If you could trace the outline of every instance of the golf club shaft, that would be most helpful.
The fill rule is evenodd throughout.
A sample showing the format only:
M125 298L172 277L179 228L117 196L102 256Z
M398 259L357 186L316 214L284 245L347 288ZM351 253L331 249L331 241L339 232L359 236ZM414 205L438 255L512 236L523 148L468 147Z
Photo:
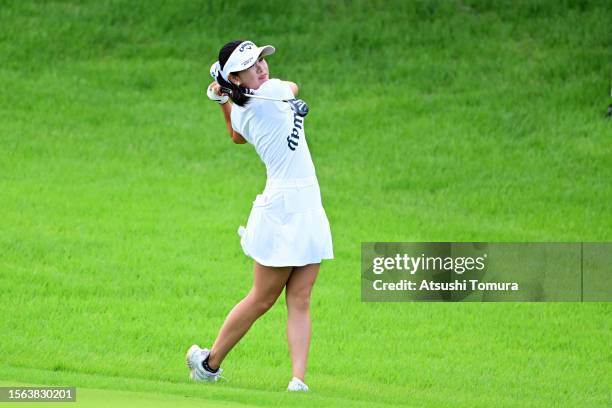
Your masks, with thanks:
M254 98L266 100L277 101L286 102L289 100L285 99L281 99L268 97L258 95L254 95L245 93L244 95L249 97Z

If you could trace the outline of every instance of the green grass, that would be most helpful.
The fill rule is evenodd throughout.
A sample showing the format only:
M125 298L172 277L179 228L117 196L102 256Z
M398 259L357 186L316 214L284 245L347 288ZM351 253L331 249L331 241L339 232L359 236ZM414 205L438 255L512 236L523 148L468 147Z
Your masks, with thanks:
M491 407L607 406L611 403L610 304L433 304L429 303L373 304L360 302L360 242L365 241L609 241L611 237L612 121L602 117L609 102L612 12L605 1L470 1L244 2L0 1L0 324L0 378L4 383L69 384L79 388L143 392L160 399L181 396L255 406L358 406ZM306 397L282 393L290 376L282 299L254 327L223 364L230 382L213 386L188 383L182 355L193 341L210 345L227 312L251 287L251 263L241 252L235 228L246 221L252 200L265 184L265 170L251 147L231 144L218 108L203 95L210 67L221 44L236 37L277 46L277 53L268 59L272 76L296 81L311 109L306 129L334 239L335 261L324 263L313 296L313 336L308 382L314 392Z
M76 397L76 401L70 402L41 402L37 401L23 402L19 402L19 407L36 407L38 408L48 406L55 407L78 408L102 408L111 406L150 407L154 408L170 406L180 408L244 408L246 405L215 400L208 400L186 396L178 396L166 394L160 394L153 390L147 393L139 392L132 392L82 388L77 388ZM34 387L39 385L33 384L18 384L14 382L0 382L0 386L5 387L17 388L22 387Z

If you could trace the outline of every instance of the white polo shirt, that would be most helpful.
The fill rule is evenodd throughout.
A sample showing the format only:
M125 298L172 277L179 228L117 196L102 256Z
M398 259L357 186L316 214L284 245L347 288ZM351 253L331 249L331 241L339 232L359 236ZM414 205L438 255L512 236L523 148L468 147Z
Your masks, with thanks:
M297 116L286 102L274 101L251 98L245 106L241 107L235 104L232 106L231 121L233 129L244 137L248 142L252 144L267 168L267 179L272 180L282 180L311 177L316 175L314 167L305 137L304 126L304 117ZM270 79L253 92L257 95L286 99L294 98L293 94L289 85L279 79Z

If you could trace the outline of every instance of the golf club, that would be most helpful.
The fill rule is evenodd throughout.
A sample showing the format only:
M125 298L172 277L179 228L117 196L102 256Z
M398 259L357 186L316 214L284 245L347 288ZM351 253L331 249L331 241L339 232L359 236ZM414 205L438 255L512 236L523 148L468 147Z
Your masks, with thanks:
M300 117L304 117L308 114L309 110L307 103L300 99L284 99L268 97L249 93L249 90L243 94L251 98L266 100L283 102L287 102L290 106L293 111ZM221 87L221 93L223 93L231 96L232 90L225 87Z
M284 99L274 98L251 94L252 90L248 90L244 94L249 97L258 99L275 101L286 102L290 105L291 109L300 117L305 117L309 112L309 108L307 104L303 100L299 99ZM213 79L218 83L217 78L219 74L219 68L218 63L215 63L211 66L210 73ZM221 86L221 93L231 96L232 94L232 90L226 87Z
M303 100L299 99L281 99L268 97L246 93L245 95L252 98L275 101L285 102L289 103L291 108L297 115L301 117L305 117L309 112L309 108L307 104Z

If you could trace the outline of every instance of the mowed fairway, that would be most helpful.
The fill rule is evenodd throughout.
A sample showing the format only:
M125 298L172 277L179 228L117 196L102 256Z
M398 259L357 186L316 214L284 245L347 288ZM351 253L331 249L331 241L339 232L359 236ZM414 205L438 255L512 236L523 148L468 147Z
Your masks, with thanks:
M611 10L606 1L477 1L357 2L39 1L0 1L0 380L3 384L71 385L83 390L78 404L91 407L103 400L115 406L240 406L599 407L612 405L611 303L362 303L360 299L360 245L362 241L610 241L612 237L612 119L603 118L610 100ZM284 391L291 374L285 334L286 314L282 298L253 328L222 365L227 381L214 385L189 383L183 355L192 342L209 347L228 311L250 290L252 262L243 255L235 229L246 222L252 201L265 185L265 171L251 145L234 145L228 137L219 108L203 95L220 45L240 37L278 48L268 60L271 76L296 81L311 110L305 127L334 239L335 260L323 264L312 298L313 336L307 381L313 392L291 396Z

